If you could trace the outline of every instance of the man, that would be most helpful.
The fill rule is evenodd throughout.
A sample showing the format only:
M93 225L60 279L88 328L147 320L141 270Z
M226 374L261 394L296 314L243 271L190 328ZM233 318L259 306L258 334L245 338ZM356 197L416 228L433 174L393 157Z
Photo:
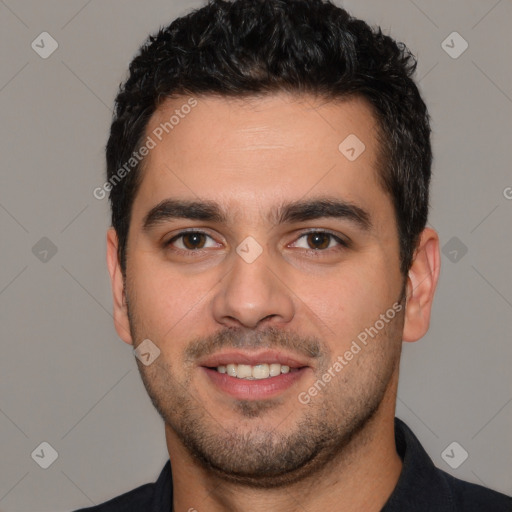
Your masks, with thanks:
M427 332L440 263L438 234L426 227L431 163L430 130L427 110L412 79L416 61L406 48L330 3L319 0L216 0L180 19L150 38L130 65L130 76L119 92L106 156L113 225L107 236L109 270L113 288L115 325L120 338L134 347L141 376L152 401L164 420L169 460L156 483L141 487L89 511L381 511L511 511L512 500L502 494L456 479L435 468L413 433L394 415L402 341L415 342Z

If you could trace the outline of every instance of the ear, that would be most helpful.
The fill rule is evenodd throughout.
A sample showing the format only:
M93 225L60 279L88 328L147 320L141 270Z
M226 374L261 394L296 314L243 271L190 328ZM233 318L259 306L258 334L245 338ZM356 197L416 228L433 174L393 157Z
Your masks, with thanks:
M107 263L110 276L113 298L113 315L115 328L120 338L125 342L129 344L134 344L130 333L128 315L127 305L124 287L124 281L118 257L118 239L117 234L114 228L110 228L107 232Z
M410 343L418 340L425 335L429 328L431 309L440 271L440 263L439 240L438 234L432 228L425 228L421 234L414 255L412 264L408 273L406 293L405 319L402 340Z

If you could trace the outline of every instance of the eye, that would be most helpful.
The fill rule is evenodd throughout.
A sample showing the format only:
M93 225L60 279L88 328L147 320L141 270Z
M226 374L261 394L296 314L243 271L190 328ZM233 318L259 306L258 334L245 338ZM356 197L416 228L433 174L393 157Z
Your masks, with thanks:
M311 231L301 235L293 245L307 250L322 251L338 246L348 247L348 243L332 233L324 231ZM304 243L300 246L299 241L303 239Z
M211 236L204 232L200 231L182 231L163 244L165 248L170 247L177 252L190 253L206 249L218 247L219 245ZM349 247L349 243L332 233L325 231L311 231L302 234L291 246L300 248L316 252L321 252L338 247Z
M165 243L165 247L172 246L178 250L189 251L199 250L207 248L216 247L217 244L212 237L205 233L200 231L185 231L178 234ZM208 239L212 242L208 245Z

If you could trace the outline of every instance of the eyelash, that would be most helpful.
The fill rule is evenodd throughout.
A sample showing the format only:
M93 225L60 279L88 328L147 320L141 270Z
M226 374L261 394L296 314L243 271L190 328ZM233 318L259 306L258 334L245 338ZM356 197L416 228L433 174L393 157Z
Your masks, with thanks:
M349 242L342 239L330 231L324 230L312 230L301 233L296 240L300 240L301 238L311 234L324 234L329 236L337 242L341 247L346 249L350 247ZM188 234L201 234L213 239L208 233L200 230L189 230L185 231L181 231L163 244L164 248L168 249L171 247L172 243ZM208 249L182 249L172 248L173 251L180 254L193 257L199 253L201 253ZM328 249L303 249L309 254L316 256L320 256L320 254L336 248L330 248Z

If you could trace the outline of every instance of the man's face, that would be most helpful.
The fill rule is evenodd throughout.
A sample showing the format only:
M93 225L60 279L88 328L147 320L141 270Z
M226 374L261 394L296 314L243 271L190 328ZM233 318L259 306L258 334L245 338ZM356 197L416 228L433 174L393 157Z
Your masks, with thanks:
M392 408L402 338L403 312L398 313L403 283L400 271L398 236L392 203L379 184L376 127L370 108L359 98L337 103L280 94L247 100L203 97L193 109L182 109L189 98L169 100L152 117L146 131L157 143L146 158L142 183L134 202L128 240L126 290L131 338L135 346L147 338L160 349L160 355L151 365L138 364L149 395L165 420L169 444L183 446L204 465L226 477L256 485L269 486L296 479L324 464L385 407ZM181 120L158 140L158 127L169 120L178 108ZM366 146L362 154L351 138L347 147L339 144L353 133Z

